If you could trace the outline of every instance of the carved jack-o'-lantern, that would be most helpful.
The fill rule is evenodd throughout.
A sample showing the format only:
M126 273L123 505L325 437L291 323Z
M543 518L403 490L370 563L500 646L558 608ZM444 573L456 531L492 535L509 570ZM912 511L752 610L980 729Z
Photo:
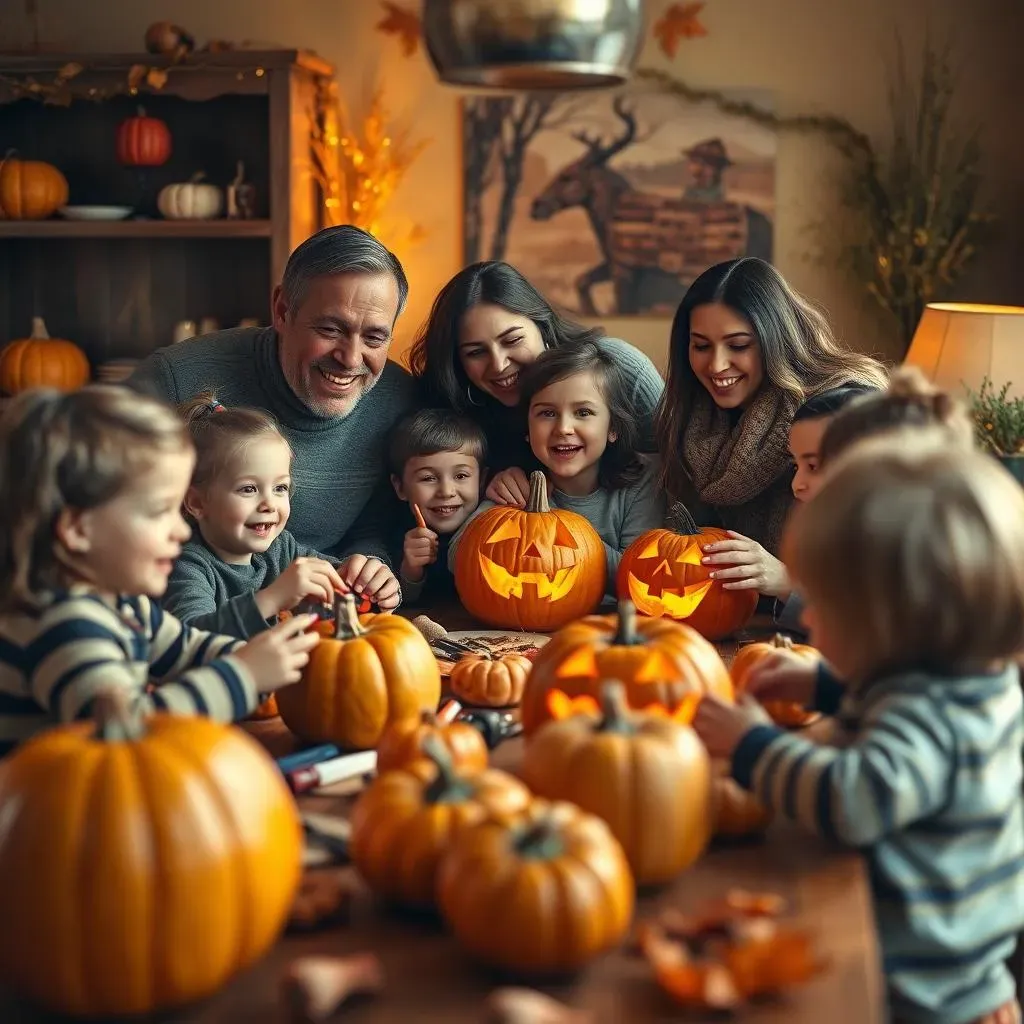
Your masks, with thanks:
M642 614L684 621L710 640L720 639L743 627L755 612L758 596L755 590L725 590L720 582L710 579L712 567L701 564L705 544L730 538L726 530L697 527L684 507L676 505L671 513L678 524L678 529L657 529L645 532L623 553L617 577L618 596L631 600Z
M457 590L464 607L477 619L500 628L546 631L558 628L594 610L604 594L606 579L606 557L600 537L585 518L573 512L549 508L546 478L537 471L531 475L530 495L525 510L503 505L489 509L468 524L457 551L454 576Z
M590 702L577 703L583 696L599 700L602 681L611 678L623 681L628 705L635 710L659 706L669 717L688 725L703 694L710 693L723 700L733 701L733 688L729 674L716 649L692 628L668 619L637 619L635 607L627 600L621 600L617 615L585 617L561 630L539 651L528 679L520 709L524 733L529 736L545 722L576 710L589 710Z

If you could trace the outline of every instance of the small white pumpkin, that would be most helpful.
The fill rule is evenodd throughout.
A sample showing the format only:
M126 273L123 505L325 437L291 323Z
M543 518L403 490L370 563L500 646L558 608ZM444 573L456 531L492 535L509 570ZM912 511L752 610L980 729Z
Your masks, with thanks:
M222 214L224 199L223 190L217 186L201 182L204 175L198 172L189 182L168 185L159 192L157 203L159 211L166 219L214 219Z

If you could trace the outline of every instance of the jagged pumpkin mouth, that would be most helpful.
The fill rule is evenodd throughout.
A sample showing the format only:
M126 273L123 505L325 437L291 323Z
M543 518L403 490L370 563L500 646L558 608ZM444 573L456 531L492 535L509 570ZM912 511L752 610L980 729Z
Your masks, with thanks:
M534 571L522 571L515 575L485 555L479 554L482 576L490 590L496 595L502 598L521 598L524 593L524 587L528 584L535 586L537 598L557 601L567 596L573 589L578 579L581 566L578 564L560 568L552 572Z

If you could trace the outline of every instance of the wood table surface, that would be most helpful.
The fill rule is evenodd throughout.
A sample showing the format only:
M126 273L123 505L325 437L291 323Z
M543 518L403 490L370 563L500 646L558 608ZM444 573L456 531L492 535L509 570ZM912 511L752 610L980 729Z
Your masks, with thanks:
M699 861L669 886L638 896L637 920L670 906L687 911L734 888L780 893L789 902L791 923L810 929L830 965L822 975L783 998L744 1009L732 1019L741 1024L880 1024L885 1019L884 996L869 888L862 857L812 837L790 823L777 820L763 837L741 842L715 842ZM288 1020L278 998L279 980L290 962L300 956L373 952L382 960L387 980L383 994L347 1004L336 1017L352 1024L403 1024L422 1021L480 1022L487 994L499 985L525 983L520 979L501 978L471 960L437 920L398 913L378 906L364 889L356 898L350 923L310 934L285 934L264 959L203 1004L160 1016L161 1024L269 1024ZM658 988L644 959L625 948L596 961L575 978L534 986L577 1008L591 1010L595 1024L684 1020L696 1024L723 1020L720 1016L680 1011ZM302 810L345 817L352 806L352 787L343 785L298 798ZM299 746L279 720L245 725L277 757ZM37 1024L49 1018L0 995L0 1020L6 1024ZM522 741L514 738L491 753L494 766L515 772L521 758ZM451 629L471 628L461 609L447 608L428 613ZM731 659L736 643L718 645L725 659ZM756 622L746 639L763 633ZM353 868L330 868L334 871L355 872Z

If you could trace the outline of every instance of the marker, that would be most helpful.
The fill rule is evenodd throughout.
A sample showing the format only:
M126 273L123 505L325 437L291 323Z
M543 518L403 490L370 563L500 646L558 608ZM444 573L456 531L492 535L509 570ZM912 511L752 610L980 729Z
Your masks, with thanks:
M412 510L419 528L424 529L426 528L426 523L418 504L412 503Z
M437 721L441 724L451 724L463 709L461 704L457 701L449 698L439 710L436 715Z
M377 757L376 751L371 750L344 755L287 773L286 780L293 793L297 795L349 779L361 776L376 769Z
M279 758L276 762L281 772L286 774L292 771L335 758L340 754L340 749L334 744L323 744Z

